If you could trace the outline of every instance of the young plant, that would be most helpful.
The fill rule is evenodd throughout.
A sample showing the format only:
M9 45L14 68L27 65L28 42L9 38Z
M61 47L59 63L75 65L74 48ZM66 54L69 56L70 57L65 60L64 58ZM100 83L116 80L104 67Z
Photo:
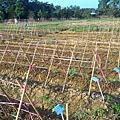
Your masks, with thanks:
M94 67L98 69L100 67L98 66Z
M109 59L108 62L108 64L111 64L112 63L112 59Z
M52 70L52 74L55 74L57 71L58 70Z
M106 98L108 102L112 101L112 97L109 95L107 95Z
M120 105L118 104L112 104L112 108L115 112L115 113L118 117L120 114Z
M73 76L77 75L77 72L75 68L72 69L71 68L68 72L68 75Z
M97 113L100 115L106 114L105 113L104 109L100 108L97 110Z
M112 78L109 78L109 82L112 83L114 83L116 80Z
M96 110L92 110L88 113L90 114L88 115L95 116L97 115Z
M81 111L76 113L77 119L77 120L81 120L81 118L85 118L83 119L85 120L86 116L84 112Z
M46 106L48 107L48 110L50 110L54 107L53 106L57 105L50 100L48 95L47 94L44 96L42 96L40 102L42 103L43 109L45 105Z
M85 76L85 79L89 79L90 77L87 73Z
M17 112L13 112L12 115L12 116L16 116L17 114Z
M88 63L84 63L83 66L86 67L88 66Z

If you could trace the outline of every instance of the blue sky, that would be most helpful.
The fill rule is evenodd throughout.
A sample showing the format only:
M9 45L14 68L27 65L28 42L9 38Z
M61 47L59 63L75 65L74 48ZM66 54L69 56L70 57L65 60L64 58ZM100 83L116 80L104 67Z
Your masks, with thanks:
M62 7L67 7L68 6L69 7L71 5L75 6L74 5L80 6L80 8L97 8L98 6L98 0L38 0L41 2L48 2L49 4L53 3L53 5L56 5L54 6L59 5Z

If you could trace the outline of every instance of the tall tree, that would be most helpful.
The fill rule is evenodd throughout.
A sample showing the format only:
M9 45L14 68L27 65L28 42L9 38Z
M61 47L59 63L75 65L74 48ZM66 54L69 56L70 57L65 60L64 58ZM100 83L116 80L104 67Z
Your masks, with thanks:
M21 16L24 15L25 10L25 6L24 6L23 2L19 1L16 1L15 6L15 10L16 16L20 19Z
M0 19L1 21L4 17L4 14L1 10L0 12Z

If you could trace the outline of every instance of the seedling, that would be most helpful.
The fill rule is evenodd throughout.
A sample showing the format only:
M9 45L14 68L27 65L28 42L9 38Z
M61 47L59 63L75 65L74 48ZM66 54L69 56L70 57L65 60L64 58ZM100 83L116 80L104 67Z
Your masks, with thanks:
M112 107L117 115L118 117L120 114L120 105L118 104L113 104Z
M15 117L17 114L16 112L13 112L12 115L13 116Z
M99 68L99 66L94 67L97 68Z
M111 64L112 63L112 59L109 59L108 62L108 64Z
M78 120L81 120L81 118L85 118L83 119L85 120L86 117L85 112L79 111L81 112L77 112L76 117L77 115Z
M83 66L86 67L88 66L88 63L84 63Z
M70 70L69 69L68 75L73 76L77 75L77 72L75 68L74 68Z
M43 101L47 101L48 99L48 95L46 95L42 97Z
M113 98L109 95L107 95L106 98L109 103L112 99Z
M90 77L87 73L85 76L85 79L89 79Z
M101 115L105 114L105 110L101 108L100 107L97 111L98 114Z
M92 116L96 116L97 115L96 110L92 110L88 113Z
M94 68L98 69L100 67L98 65Z
M110 83L112 83L116 82L116 80L112 78L109 78Z
M55 74L57 71L58 70L52 70L52 74Z

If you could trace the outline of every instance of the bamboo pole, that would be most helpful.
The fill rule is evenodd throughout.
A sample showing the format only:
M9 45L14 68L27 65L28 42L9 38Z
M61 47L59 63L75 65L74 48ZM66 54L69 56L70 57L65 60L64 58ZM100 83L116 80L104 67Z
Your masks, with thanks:
M71 58L69 64L66 75L64 82L63 89L62 88L62 93L63 93L65 88L66 82L68 76L68 72L69 72L72 61L74 54L77 43L77 41L74 46L74 48L72 52Z
M66 120L69 120L69 114L68 107L68 103L66 103Z
M92 78L94 74L95 68L95 64L97 55L96 51L97 53L97 42L96 44L94 57L94 61L93 59L94 63L93 61L93 66L91 78L90 83L88 95L90 96L90 93L92 85Z
M105 69L106 69L108 61L108 59L111 47L111 40L110 38L109 46L107 54L107 56L105 64Z
M87 46L88 43L86 41L86 45L85 45L83 53L81 62L80 67L82 66L83 61L85 54L85 53ZM83 79L83 76L81 70L80 71L80 72L82 76Z
M19 48L18 53L15 60L12 71L11 70L10 79L12 77L15 66L20 53L20 49Z
M17 110L16 120L18 120L19 115L21 107L23 101L24 95L25 94L27 85L29 74L32 69L31 67L32 67L35 56L35 55L39 42L36 44L36 47L34 51L34 54L32 59L31 64L29 67L26 77L26 79L25 83L21 97L21 99L19 105L18 112ZM42 120L42 119L41 118L41 120Z
M50 73L51 68L53 63L55 53L56 53L57 46L58 46L57 42L56 40L55 47L55 48L52 55L49 68L47 76L45 82L44 86L46 86Z

